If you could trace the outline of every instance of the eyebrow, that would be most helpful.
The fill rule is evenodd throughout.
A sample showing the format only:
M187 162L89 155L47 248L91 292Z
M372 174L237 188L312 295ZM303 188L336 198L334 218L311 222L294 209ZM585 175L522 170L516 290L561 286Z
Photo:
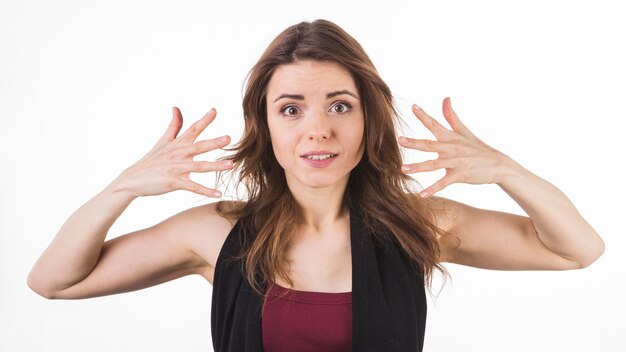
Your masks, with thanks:
M346 94L351 96L357 99L358 100L359 99L357 95L347 90L341 90L337 91L331 92L326 95L326 98L329 99L339 95ZM304 96L303 95L291 94L283 93L277 98L273 101L275 102L283 98L289 98L297 100L304 100Z

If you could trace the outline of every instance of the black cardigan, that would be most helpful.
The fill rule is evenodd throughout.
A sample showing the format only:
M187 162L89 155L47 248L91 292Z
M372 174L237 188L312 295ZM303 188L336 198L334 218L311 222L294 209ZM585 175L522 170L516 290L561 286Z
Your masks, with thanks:
M350 212L350 229L352 264L352 304L353 308L352 331L353 351L422 351L423 345L427 309L423 277L413 271L407 258L402 251L389 236L385 236L385 244L381 245L365 232L360 214L351 207ZM262 297L251 288L243 275L243 261L227 260L240 252L241 221L238 221L229 234L221 250L216 263L213 286L211 314L211 329L214 351L219 352L262 351L261 312Z

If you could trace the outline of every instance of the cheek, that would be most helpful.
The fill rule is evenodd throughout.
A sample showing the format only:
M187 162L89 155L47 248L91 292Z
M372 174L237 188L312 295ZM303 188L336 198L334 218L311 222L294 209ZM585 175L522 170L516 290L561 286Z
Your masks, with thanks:
M272 128L270 130L270 135L272 148L275 156L280 165L284 167L284 165L289 159L293 153L295 149L295 144L293 134L288 131L281 131L280 129Z
M365 144L364 135L364 128L363 126L359 126L353 128L349 130L351 132L349 136L348 137L351 142L350 145L354 146L353 147L353 151L359 155L360 156L362 155L364 148L364 142Z

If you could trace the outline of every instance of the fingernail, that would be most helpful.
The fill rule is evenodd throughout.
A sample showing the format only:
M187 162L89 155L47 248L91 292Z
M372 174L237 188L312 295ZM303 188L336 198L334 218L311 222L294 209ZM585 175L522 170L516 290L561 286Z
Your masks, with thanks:
M211 108L209 112L209 113L213 113L217 111L216 110L215 108Z
M410 171L411 169L411 167L407 165L403 165L401 168L402 171Z
M423 198L427 197L429 195L427 191L423 191L418 194Z
M229 137L226 135L227 136L223 136L219 138L219 142L225 142L227 141Z
M225 160L227 161L223 161L222 164L224 167L228 167L228 168L232 167L233 163L232 160Z
M408 139L405 137L400 137L399 140L400 143L404 144L408 143Z
M222 193L219 191L215 191L214 193L213 191L213 196L216 197L221 197Z
M413 105L414 109L414 110L418 111L422 111L422 109L416 104Z

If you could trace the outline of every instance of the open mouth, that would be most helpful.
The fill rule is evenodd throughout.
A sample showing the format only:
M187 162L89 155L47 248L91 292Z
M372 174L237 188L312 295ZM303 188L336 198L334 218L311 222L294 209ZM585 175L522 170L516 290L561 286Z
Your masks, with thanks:
M306 158L310 160L324 160L336 157L339 154L319 154L315 155L305 155L301 157Z

